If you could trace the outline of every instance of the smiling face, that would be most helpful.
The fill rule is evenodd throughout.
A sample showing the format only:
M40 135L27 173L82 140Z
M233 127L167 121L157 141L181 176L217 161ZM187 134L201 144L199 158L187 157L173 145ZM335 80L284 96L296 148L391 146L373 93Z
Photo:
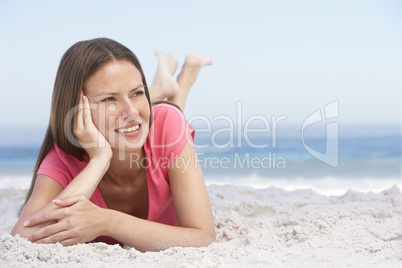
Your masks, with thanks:
M136 151L143 146L149 132L150 107L146 96L141 74L134 64L126 60L120 60L108 63L95 72L85 83L85 89L84 93L88 98L91 104L91 109L93 122L100 132L108 140L113 150L128 151Z

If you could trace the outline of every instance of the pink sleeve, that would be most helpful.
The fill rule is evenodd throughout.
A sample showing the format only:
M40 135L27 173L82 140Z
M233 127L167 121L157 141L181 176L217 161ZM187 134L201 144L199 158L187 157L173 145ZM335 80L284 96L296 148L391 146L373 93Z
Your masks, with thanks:
M62 187L65 188L73 178L72 179L71 175L66 166L60 158L54 146L45 157L42 162L38 170L37 175L45 175L50 177L59 182Z
M48 176L52 178L61 184L64 188L85 168L88 163L88 157L84 156L85 161L80 161L72 156L61 150L55 143L53 147L45 157L42 162L38 170L37 175L44 175Z
M153 133L151 134L153 138L152 145L159 158L162 157L167 163L164 170L165 175L167 175L167 171L181 153L185 146L190 141L193 145L195 131L187 121L181 111L172 105L165 104L154 105L153 111L154 113L153 117L154 121L152 124Z

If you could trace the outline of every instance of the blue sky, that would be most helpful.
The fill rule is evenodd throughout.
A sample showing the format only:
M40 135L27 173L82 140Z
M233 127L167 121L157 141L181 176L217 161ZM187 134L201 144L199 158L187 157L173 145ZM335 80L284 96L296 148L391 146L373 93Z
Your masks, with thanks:
M8 1L2 0L1 7L1 77L0 130L13 126L44 127L48 122L52 89L58 64L64 52L77 41L98 37L110 37L126 45L136 53L142 63L150 85L156 67L155 48L171 53L182 63L187 52L196 52L209 55L214 59L213 65L203 69L189 96L185 113L188 118L197 115L204 115L210 118L219 115L227 115L236 119L237 103L241 101L244 118L259 114L265 117L286 115L286 124L301 125L310 114L335 100L339 100L339 122L344 124L369 123L392 123L400 126L402 117L401 112L402 39L401 35L402 21L402 5L399 1L208 1Z

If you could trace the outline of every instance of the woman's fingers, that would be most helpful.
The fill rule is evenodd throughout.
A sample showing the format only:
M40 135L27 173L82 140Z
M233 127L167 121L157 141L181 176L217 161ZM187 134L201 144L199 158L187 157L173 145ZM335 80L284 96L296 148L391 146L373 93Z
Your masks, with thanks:
M54 228L51 230L45 230L46 227L28 236L29 241L30 241L34 243L47 244L60 242L67 241L72 239L76 239L75 234L72 230L68 229ZM55 225L50 225L55 228L57 224L53 224Z
M83 95L81 92L80 97L80 101L78 105L78 110L75 117L75 132L80 129L82 129L84 125L83 118L82 105L83 107Z
M84 195L80 195L72 197L67 197L60 200L53 200L53 203L59 206L59 209L38 214L29 219L25 224L26 227L31 227L35 226L36 229L33 228L32 233L25 238L28 240L37 243L54 243L59 242L64 245L71 245L92 240L100 234L97 224L98 221L93 222L101 213L104 210L91 203Z
M62 229L60 225L62 224L54 223L56 224L51 224L44 227L26 237L29 241L34 242L38 242L50 236L60 232ZM58 241L54 241L54 243L56 242ZM56 239L54 238L53 238L54 240Z
M58 206L62 207L66 207L71 206L79 202L81 197L82 196L74 196L72 197L66 197L61 199L57 199L53 200L53 203Z
M93 123L92 118L90 105L88 97L82 95L80 102L79 109L77 113L77 125L75 131L76 138L77 138L83 148L86 149L97 147L98 142L97 139L98 135L98 131Z
M83 120L84 126L88 126L89 124L93 124L92 119L90 106L88 98L85 96L83 96Z
M78 110L76 114L76 122L75 129L78 135L83 131L84 131L85 126L86 127L92 123L92 119L90 105L88 98L85 95L81 94L81 96L80 101L78 106Z
M105 154L109 157L111 157L112 153L110 145L94 123L92 117L91 104L88 97L84 95L82 95L79 108L76 119L76 126L74 132L76 138L82 147L86 152L89 156L90 159L98 155Z
M50 221L55 221L59 220L64 217L69 215L69 211L65 209L58 209L56 210L44 212L34 216L28 220L24 223L24 226L29 227L30 227ZM66 197L60 200L60 199L53 200L53 203L58 206L63 207L68 207L73 205L77 203L81 200L82 196L83 195L78 195L76 196L70 197Z
M56 209L58 210L49 211L38 214L30 218L25 223L24 221L24 226L27 227L31 227L44 223L51 221L57 221L62 218L69 214L69 211L65 209Z
M75 245L79 243L80 243L78 239L75 237L71 237L73 238L69 238L61 241L57 241L60 243L64 246L68 246Z

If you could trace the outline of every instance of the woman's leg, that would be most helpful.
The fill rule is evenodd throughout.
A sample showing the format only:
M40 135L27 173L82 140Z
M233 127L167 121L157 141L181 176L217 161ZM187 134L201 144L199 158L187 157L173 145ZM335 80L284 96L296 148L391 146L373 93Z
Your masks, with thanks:
M183 111L185 103L189 90L196 80L199 72L203 66L212 64L212 60L209 56L204 56L192 53L187 55L181 71L177 78L178 89L179 88L178 92L169 98L169 100L179 106Z
M165 99L171 97L177 93L179 89L179 85L178 84L173 77L174 74L177 68L178 64L177 60L172 56L166 53L156 50L155 54L158 59L158 65L156 73L152 84L149 89L150 99L151 97L151 102L160 101Z

